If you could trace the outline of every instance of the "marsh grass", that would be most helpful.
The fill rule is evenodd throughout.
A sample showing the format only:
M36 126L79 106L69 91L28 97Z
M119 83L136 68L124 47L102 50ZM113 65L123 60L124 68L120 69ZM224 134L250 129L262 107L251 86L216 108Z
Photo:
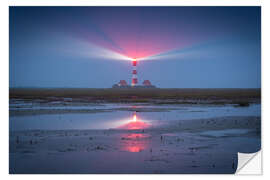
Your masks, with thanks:
M72 98L72 100L68 99L67 101L73 101L73 102L77 100L81 102L103 102L101 101L120 103L129 103L131 102L140 103L173 104L197 104L203 101L207 101L215 105L227 103L237 104L242 107L247 105L252 101L260 101L261 95L261 89L158 89L160 88L152 89L115 89L111 88L105 89L79 88L62 88L58 89L40 88L10 88L9 93L10 99L20 99L29 100L38 99L49 102L50 101L54 101L58 99L62 100L64 98Z

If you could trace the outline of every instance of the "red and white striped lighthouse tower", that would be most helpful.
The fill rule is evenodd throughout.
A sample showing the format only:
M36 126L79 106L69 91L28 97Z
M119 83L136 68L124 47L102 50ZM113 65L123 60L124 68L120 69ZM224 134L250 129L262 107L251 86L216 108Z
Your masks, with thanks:
M137 86L138 82L137 75L137 67L136 69L137 64L137 60L135 59L133 59L132 64L133 64L132 79L131 86Z

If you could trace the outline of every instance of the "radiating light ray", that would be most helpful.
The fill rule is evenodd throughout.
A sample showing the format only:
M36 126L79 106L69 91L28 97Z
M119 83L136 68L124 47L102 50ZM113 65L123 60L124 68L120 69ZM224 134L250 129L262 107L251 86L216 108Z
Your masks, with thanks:
M144 61L157 60L168 60L172 59L176 60L177 59L181 59L188 56L188 55L192 55L191 54L190 52L186 52L183 50L173 50L171 51L170 51L162 53L159 54L146 57L140 59L140 61Z
M97 45L89 44L85 43L86 47L82 53L83 54L87 57L92 58L90 57L95 58L107 60L119 60L132 61L132 58L130 58L114 51L111 51L111 50L96 46ZM90 50L91 48L91 52Z
M220 54L225 54L222 56L228 56L234 52L242 52L244 48L247 44L242 44L233 43L233 40L229 39L230 40L220 40L204 42L204 43L195 44L192 46L184 48L178 49L176 49L158 54L151 56L145 57L140 59L140 61L159 60L178 60L191 58L194 59L201 59L217 57L219 53Z
M115 60L130 61L134 60L130 57L128 57L115 51L98 46L89 42L85 42L77 39L67 38L66 39L64 42L65 43L60 44L62 50L66 53L67 53L71 56L77 57L86 58L90 60L92 59L111 60Z
M217 55L217 53L222 53L227 52L229 53L236 50L241 51L241 46L235 47L230 46L227 44L232 44L230 40L225 41L219 40L214 41L207 41L202 43L194 44L191 46L183 48L175 49L154 55L138 58L136 58L137 61L141 61L172 60L180 60L192 58L195 59L209 58L213 57ZM64 52L69 54L69 56L80 57L92 60L98 59L103 60L111 60L130 61L134 61L134 57L129 57L125 55L110 49L105 48L92 43L75 38L70 38L64 37L65 41L62 41L59 45Z
M227 44L232 44L232 39L224 41L225 40L206 41L201 43L194 44L187 47L182 47L178 49L174 49L154 55L147 56L138 58L135 59L139 61L166 60L180 60L192 58L194 59L211 58L215 56L219 53L223 55L225 51L229 53L237 50L241 52L241 46L235 47L231 47L233 46ZM67 40L62 44L65 50L64 51L69 53L70 55L80 57L86 58L90 60L92 59L111 60L129 61L133 61L135 57L128 57L128 56L111 49L105 48L92 43L88 41L84 41L80 39L71 39L72 40Z
M86 23L77 24L77 26L72 28L75 30L71 33L85 41L115 52L130 58L136 58L139 60L143 60L150 59L148 57L177 48L181 48L203 39L202 37L206 38L206 35L200 36L192 31L193 25L189 27L189 31L184 30L181 25L174 23L167 23L173 18L167 16L167 13L161 9L154 13L148 11L148 8L124 8L126 9L117 8L109 9L111 8L101 9L91 12ZM186 33L191 33L193 36L187 36ZM154 19L160 19L157 21ZM163 26L161 22L165 24Z

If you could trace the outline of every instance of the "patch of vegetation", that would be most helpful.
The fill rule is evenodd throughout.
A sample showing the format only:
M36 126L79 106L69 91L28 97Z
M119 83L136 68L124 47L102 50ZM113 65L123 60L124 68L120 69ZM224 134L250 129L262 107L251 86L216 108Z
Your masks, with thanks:
M199 104L205 102L217 104L222 104L234 101L238 101L242 103L236 103L242 107L248 104L243 102L247 102L256 101L260 102L261 94L261 89L162 89L158 88L154 89L116 89L110 88L104 89L82 88L60 88L56 89L44 88L9 88L9 95L10 99L22 99L26 101L29 100L29 101L36 100L43 102L61 101L94 103L105 102L128 103L146 103L169 104Z

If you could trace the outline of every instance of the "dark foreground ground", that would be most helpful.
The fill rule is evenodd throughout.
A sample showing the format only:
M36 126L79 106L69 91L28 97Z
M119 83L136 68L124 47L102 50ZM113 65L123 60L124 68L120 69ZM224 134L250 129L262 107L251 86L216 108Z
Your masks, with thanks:
M213 174L226 174L235 173L237 166L237 152L248 153L253 153L259 151L261 146L260 135L260 118L256 117L241 118L237 117L229 117L225 118L220 118L189 121L176 121L165 127L159 128L128 130L123 129L97 130L61 130L51 131L39 130L10 132L10 173L20 174L73 173L100 173L104 174L141 173L150 174L154 173Z
M260 105L261 89L139 89L133 90L119 89L10 89L10 125L14 125L9 135L9 173L16 174L81 173L108 174L121 173L128 174L132 173L141 174L171 173L176 174L180 173L187 174L228 174L235 173L237 166L237 152L252 153L261 150L261 123L260 108L254 108ZM91 120L95 126L102 121L112 121L108 113L115 116L121 120L120 114L132 115L136 111L138 120L128 120L121 126L114 128L89 129L85 128ZM64 123L81 123L82 114L86 119L83 125L84 129L64 129ZM63 128L56 130L42 128L36 129L31 129L31 124L37 122L42 123ZM140 121L138 117L146 115L153 117L150 121ZM188 114L193 118L183 119ZM255 111L247 115L246 111ZM154 126L148 123L158 123ZM205 117L196 117L200 114ZM178 116L170 116L174 113ZM23 130L18 130L23 126ZM69 118L73 118L72 122Z

